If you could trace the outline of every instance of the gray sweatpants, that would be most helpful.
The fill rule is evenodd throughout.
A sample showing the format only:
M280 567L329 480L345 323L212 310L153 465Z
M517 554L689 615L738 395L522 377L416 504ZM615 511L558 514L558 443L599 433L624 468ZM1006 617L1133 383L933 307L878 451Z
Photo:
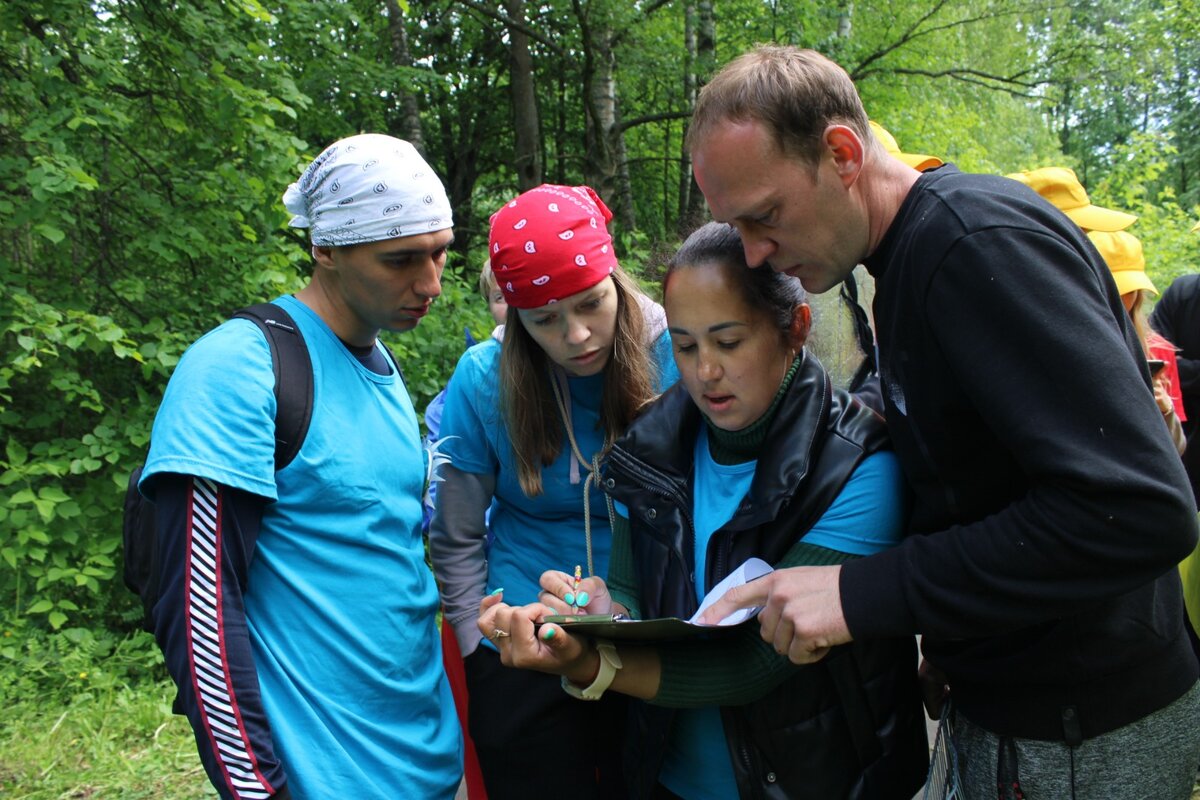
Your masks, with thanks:
M1085 741L1073 750L1064 743L1015 738L1020 785L1026 800L1188 800L1200 765L1200 682L1175 702L1129 725ZM965 800L997 798L998 737L974 724L959 711L955 718L957 750Z

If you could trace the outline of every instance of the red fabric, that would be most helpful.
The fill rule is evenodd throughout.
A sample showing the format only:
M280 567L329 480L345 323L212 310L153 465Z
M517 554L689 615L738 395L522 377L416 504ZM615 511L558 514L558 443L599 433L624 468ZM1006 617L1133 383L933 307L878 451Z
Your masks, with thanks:
M605 225L613 215L593 189L586 186L573 187L544 184L519 196L491 216L490 257L494 276L509 305L524 309L537 308L589 289L610 274L617 264L611 238Z
M464 741L464 775L466 783L468 800L487 800L487 793L473 742L469 734L468 721L468 694L463 659L451 626L443 621L442 628L442 650L444 666L452 691Z
M1186 421L1180 384L1176 354L1178 349L1169 341L1154 331L1150 331L1147 337L1147 348L1152 358L1166 362L1162 372L1167 382L1167 389L1172 401L1176 414L1180 421Z

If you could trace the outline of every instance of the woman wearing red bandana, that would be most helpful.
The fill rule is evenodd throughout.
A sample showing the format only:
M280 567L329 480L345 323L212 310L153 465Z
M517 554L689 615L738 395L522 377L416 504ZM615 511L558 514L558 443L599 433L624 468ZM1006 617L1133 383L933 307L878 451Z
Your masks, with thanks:
M439 449L446 456L430 536L430 551L441 586L446 621L453 626L465 659L470 697L470 726L490 798L553 796L565 792L579 798L625 797L618 757L625 707L615 696L584 704L563 693L558 677L503 667L493 642L482 638L476 624L482 597L501 593L513 606L537 601L542 571L582 567L586 576L607 574L611 534L607 504L593 471L601 456L649 400L677 379L662 308L642 294L618 264L606 225L613 215L591 188L543 185L514 198L491 217L490 248L491 270L510 307L502 340L491 339L465 352L448 386ZM485 553L484 513L490 506L492 540ZM581 613L598 600L583 593L573 601Z

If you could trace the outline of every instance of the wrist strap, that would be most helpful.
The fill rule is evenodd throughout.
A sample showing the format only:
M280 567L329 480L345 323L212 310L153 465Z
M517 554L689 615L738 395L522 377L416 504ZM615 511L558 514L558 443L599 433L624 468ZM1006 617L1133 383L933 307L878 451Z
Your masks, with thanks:
M600 658L600 665L598 673L594 681L588 686L582 689L574 684L564 675L561 679L561 684L564 691L577 699L592 701L599 700L612 683L618 670L622 668L622 662L614 644L609 640L596 639L595 646Z

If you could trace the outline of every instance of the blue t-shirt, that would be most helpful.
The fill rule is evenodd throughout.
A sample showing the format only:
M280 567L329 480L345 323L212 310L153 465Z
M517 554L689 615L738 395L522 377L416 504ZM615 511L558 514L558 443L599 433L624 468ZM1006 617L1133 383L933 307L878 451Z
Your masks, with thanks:
M503 587L505 602L515 606L536 602L541 574L549 568L571 572L577 564L587 568L583 491L588 469L579 467L579 483L570 482L569 469L573 454L564 430L559 458L541 470L543 493L530 499L520 488L515 458L500 409L499 367L501 343L492 338L469 349L461 358L447 388L438 448L459 471L495 476L494 500L488 523L491 537L488 559L487 591ZM604 446L604 432L599 428L604 372L593 376L568 378L573 433L582 455L589 459ZM593 482L590 489L591 531L594 574L606 576L612 539L605 496ZM669 335L664 332L653 344L651 357L659 366L661 389L679 379L671 354ZM562 426L556 418L547 423Z
M378 375L360 363L316 314L293 297L275 300L289 312L305 337L314 372L314 405L309 431L295 460L277 474L274 470L274 381L268 343L252 322L232 319L200 339L185 354L171 380L155 422L143 486L153 491L152 475L166 472L200 476L277 501L266 506L249 573L244 609L264 708L294 797L454 797L462 773L461 736L442 662L435 616L439 604L435 583L425 561L420 525L425 466L417 421L407 390L398 374Z
M808 543L855 555L869 555L899 543L903 535L905 500L903 477L896 456L887 450L870 455L860 463L837 498L802 540ZM739 795L718 706L681 710L676 714L659 780L665 787L686 800L722 800ZM693 511L696 536L696 576L698 597L712 587L703 586L707 545L713 533L731 519L751 486L755 461L725 466L712 461L705 428L696 439Z

